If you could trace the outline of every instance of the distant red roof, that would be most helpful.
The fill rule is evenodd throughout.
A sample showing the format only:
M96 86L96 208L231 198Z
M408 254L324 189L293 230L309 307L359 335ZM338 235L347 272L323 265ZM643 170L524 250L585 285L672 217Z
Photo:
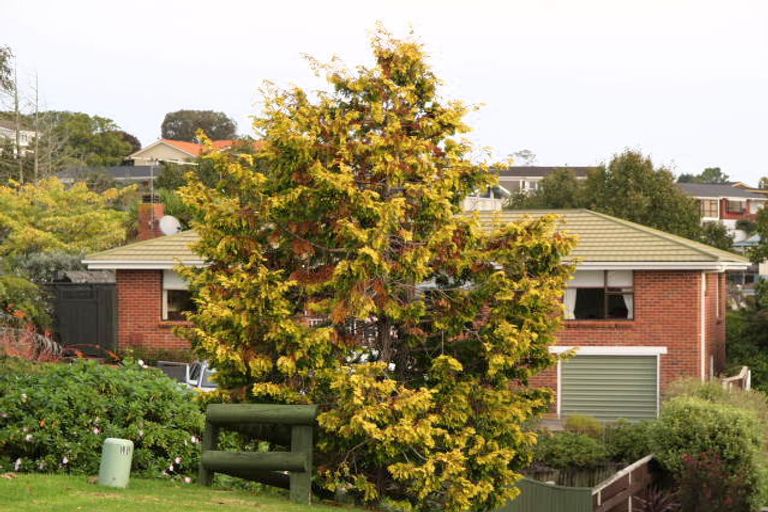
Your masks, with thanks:
M198 156L203 153L204 145L202 144L192 142L166 139L161 139L161 141L193 155ZM215 149L225 149L231 147L235 141L233 140L219 140L211 142Z

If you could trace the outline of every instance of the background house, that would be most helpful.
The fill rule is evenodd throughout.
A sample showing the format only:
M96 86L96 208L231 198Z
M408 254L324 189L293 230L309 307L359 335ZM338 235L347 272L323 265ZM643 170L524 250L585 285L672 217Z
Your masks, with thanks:
M166 139L161 139L132 154L127 158L136 166L144 166L155 165L159 163L190 164L201 155L205 147L203 144L191 142ZM226 149L232 146L235 141L231 140L220 140L211 142L215 149Z
M768 197L742 188L738 188L731 184L716 184L678 183L679 187L689 196L697 200L699 204L702 223L707 222L718 222L724 225L734 237L734 241L738 242L747 238L747 233L737 227L738 221L754 221L758 212L764 207Z
M16 126L14 122L0 119L0 141L5 140L13 142L15 145L16 137ZM26 153L29 147L33 142L36 135L36 131L23 128L19 130L19 143L22 153Z
M593 167L575 167L563 166L559 167L539 166L513 166L496 170L499 177L499 185L510 194L523 193L529 193L538 190L541 181L547 176L558 170L565 169L574 173L578 180L585 180L591 170L596 169Z
M575 347L576 356L537 377L535 384L557 390L557 415L588 414L604 419L656 417L660 394L671 381L684 377L710 379L725 369L725 340L726 270L746 268L748 261L740 256L633 223L586 210L559 211L511 211L478 213L484 225L518 221L527 215L539 216L548 213L562 214L561 229L575 234L580 238L572 259L578 269L564 296L565 325L554 352L565 352ZM174 336L172 327L183 324L183 312L194 306L185 281L173 269L179 264L201 267L204 263L189 247L198 237L193 231L157 238L87 256L84 262L91 269L108 269L116 271L118 305L118 339L120 348L174 349L187 347L187 342Z

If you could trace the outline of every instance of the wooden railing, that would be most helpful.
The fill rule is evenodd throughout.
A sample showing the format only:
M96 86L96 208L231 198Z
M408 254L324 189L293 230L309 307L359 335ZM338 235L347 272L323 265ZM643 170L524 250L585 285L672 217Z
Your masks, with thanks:
M221 473L270 485L290 489L290 499L300 503L309 503L311 499L312 456L313 450L313 428L317 414L317 406L309 405L235 404L212 404L207 407L205 432L203 437L202 454L199 469L199 484L212 485L214 473ZM254 452L233 452L217 450L218 438L221 430L231 430L250 434L257 438L279 444L290 444L290 451Z
M650 466L653 456L649 455L628 466L606 480L595 486L592 490L594 512L604 512L633 510L633 498L642 492L653 482L653 473Z

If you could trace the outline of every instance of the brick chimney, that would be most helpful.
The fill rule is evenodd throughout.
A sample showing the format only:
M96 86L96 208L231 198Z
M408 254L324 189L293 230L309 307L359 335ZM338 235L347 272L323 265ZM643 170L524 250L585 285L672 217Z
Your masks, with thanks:
M164 204L160 203L140 203L138 213L138 240L146 240L158 237L163 235L159 228L159 220L165 215L164 208Z

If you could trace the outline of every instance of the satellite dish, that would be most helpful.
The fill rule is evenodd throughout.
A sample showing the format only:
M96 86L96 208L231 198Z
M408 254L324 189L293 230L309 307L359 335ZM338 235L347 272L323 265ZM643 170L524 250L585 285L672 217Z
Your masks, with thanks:
M161 232L165 235L170 235L179 233L181 230L181 224L179 220L173 216L169 215L166 215L159 219L158 225Z

